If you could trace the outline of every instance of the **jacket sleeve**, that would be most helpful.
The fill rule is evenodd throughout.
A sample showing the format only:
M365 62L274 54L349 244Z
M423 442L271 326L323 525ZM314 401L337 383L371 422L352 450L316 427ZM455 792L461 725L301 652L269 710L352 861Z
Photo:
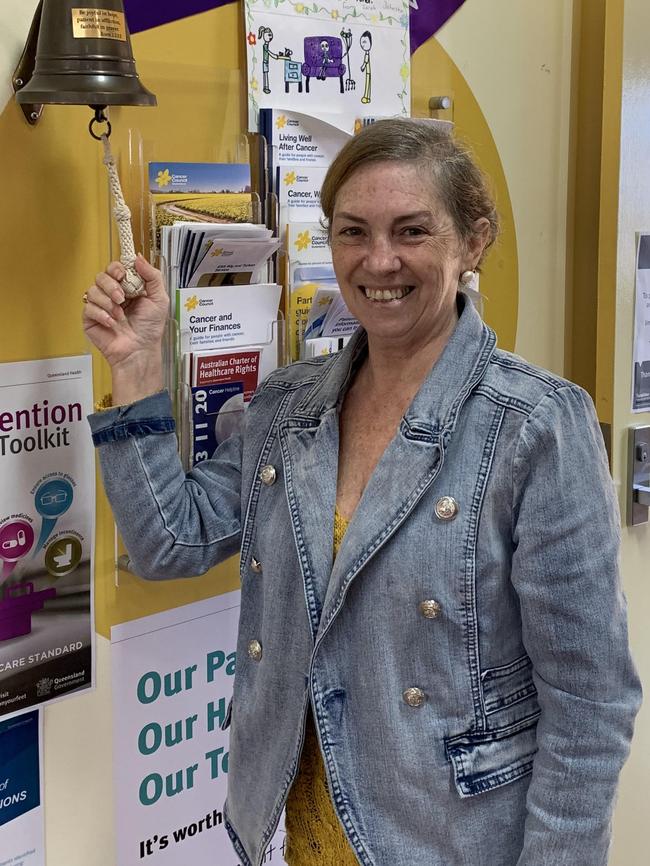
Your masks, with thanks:
M640 703L640 685L629 653L625 604L618 568L620 530L618 508L595 412L589 396L576 386L563 386L542 399L524 424L514 457L513 552L512 581L520 601L524 645L531 659L541 712L537 730L538 747L528 794L524 844L517 866L603 866L607 862L611 816L619 773L628 753L634 718Z
M118 407L88 416L94 442L98 446L103 483L119 530L124 541L136 573L148 579L166 579L201 574L217 563L238 552L240 543L241 437L236 435L222 443L213 456L185 475L179 458L170 398L165 391L123 407Z

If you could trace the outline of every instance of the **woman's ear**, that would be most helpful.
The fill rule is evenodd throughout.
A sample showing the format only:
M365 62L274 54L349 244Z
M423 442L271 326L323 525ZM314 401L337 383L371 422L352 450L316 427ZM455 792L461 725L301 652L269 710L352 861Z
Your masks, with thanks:
M468 242L468 255L472 262L471 267L475 268L481 260L483 252L489 241L490 223L486 217L481 217L474 222L473 227L473 233Z

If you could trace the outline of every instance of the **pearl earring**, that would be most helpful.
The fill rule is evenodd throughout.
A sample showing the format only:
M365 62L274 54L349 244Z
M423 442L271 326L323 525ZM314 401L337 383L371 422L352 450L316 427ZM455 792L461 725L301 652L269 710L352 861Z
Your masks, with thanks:
M460 276L459 281L461 285L465 287L471 284L475 276L475 270L464 270Z

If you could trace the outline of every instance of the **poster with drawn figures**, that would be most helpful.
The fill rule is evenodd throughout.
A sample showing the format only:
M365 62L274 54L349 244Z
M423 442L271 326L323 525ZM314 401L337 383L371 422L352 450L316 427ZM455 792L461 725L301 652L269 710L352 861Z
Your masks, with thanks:
M42 713L38 708L23 714L0 720L0 866L45 866L45 857L42 770Z
M115 819L118 866L131 866L142 861L152 866L182 866L189 864L241 865L225 829L223 810L227 792L229 745L229 731L223 729L233 688L240 600L240 593L236 591L115 626L111 630L111 664L114 714L113 720ZM283 864L284 832L282 823L265 851L263 864Z
M95 461L86 415L92 411L92 376L90 355L0 365L0 462L3 482L0 491L0 715L17 712L91 687L93 676L92 565L95 501L94 493Z
M258 130L258 109L266 107L285 107L290 104L293 110L315 115L325 112L345 114L353 117L409 115L410 108L409 0L317 0L313 2L296 2L292 0L245 0L245 31L248 65L249 129Z

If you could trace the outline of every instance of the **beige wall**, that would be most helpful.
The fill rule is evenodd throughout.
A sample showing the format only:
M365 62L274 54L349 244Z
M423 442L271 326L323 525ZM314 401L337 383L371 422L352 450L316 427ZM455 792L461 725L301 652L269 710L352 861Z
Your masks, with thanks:
M440 32L437 37L463 73L480 106L496 142L510 192L517 233L519 268L519 304L515 350L530 360L561 374L564 370L564 329L566 229L572 27L572 4L563 0L513 2L509 0L468 0Z
M626 0L613 6L624 6L620 163L616 263L615 330L613 420L613 474L621 494L621 508L625 507L625 485L627 481L627 432L629 427L641 424L650 425L650 412L634 415L630 411L632 368L632 348L634 315L635 231L650 231L650 4L645 0ZM647 790L650 773L650 708L646 700L639 717L630 761L624 770L615 824L614 842L611 861L612 866L645 866L650 859L647 836L650 813ZM630 615L631 640L636 661L647 690L650 676L650 523L623 530L622 565Z

